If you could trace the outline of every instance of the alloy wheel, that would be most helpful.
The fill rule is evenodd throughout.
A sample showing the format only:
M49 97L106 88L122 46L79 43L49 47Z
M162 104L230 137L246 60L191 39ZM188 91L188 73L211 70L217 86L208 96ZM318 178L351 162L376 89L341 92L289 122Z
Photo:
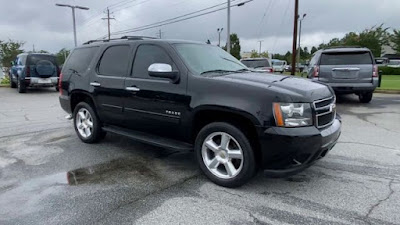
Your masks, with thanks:
M93 119L90 113L87 109L83 108L81 108L76 115L76 126L79 133L83 138L88 138L92 135L93 131Z

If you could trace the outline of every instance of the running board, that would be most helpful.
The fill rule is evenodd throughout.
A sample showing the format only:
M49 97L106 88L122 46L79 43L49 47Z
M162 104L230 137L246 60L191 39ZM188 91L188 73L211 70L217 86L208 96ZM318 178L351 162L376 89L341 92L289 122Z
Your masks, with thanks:
M193 145L183 142L150 134L131 130L129 129L112 126L104 126L102 129L107 132L109 132L124 136L140 142L163 148L181 151L189 151L193 150Z

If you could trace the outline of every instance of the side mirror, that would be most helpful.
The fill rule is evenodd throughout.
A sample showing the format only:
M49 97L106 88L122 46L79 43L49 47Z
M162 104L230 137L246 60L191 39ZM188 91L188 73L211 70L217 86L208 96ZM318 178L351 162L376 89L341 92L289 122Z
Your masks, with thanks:
M154 77L163 78L167 78L173 80L174 84L179 78L179 72L177 71L173 71L171 65L162 63L154 63L149 66L148 71L149 76Z
M15 66L15 62L13 61L10 62L12 66Z

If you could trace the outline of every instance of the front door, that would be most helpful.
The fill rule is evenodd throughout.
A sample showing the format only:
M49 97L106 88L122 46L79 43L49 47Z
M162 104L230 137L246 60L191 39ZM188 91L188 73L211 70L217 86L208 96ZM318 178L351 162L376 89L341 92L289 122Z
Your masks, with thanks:
M131 75L125 81L126 96L124 104L124 113L127 126L132 129L148 132L158 135L165 136L172 138L179 138L183 136L181 125L181 121L185 116L189 106L189 99L186 95L186 87L187 81L186 72L184 68L179 69L171 57L167 50L168 46L157 45L153 44L142 44L137 47ZM172 83L172 81L168 79L150 77L148 74L148 67L154 63L162 63L171 65L173 69L179 71L180 80L176 83Z
M90 79L90 84L93 91L93 95L95 99L98 115L103 122L113 125L123 125L123 106L124 82L129 70L131 60L130 56L131 49L129 45L114 45L106 48L103 52L93 76Z

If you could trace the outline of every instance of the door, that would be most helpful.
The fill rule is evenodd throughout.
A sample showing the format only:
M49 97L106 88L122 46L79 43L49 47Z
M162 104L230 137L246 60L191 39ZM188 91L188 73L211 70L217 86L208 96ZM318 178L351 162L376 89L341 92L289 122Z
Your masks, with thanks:
M137 47L131 75L125 81L125 86L127 93L124 104L124 113L127 126L132 129L151 133L172 138L179 138L183 135L181 127L181 122L187 113L189 105L189 99L186 95L186 86L187 82L186 71L181 64L180 68L177 67L177 63L173 61L171 56L166 50L168 46L162 47L161 45L147 44L142 44ZM163 63L171 65L174 70L178 70L180 78L177 84L168 79L150 77L148 74L148 67L154 63Z
M105 123L113 125L123 125L123 114L122 116L123 106L124 81L128 73L131 59L130 56L131 49L129 45L114 45L112 46L108 46L103 52L93 76L90 79L90 84L96 105L97 111L100 118Z
M321 81L331 83L372 83L373 65L373 60L370 52L366 51L360 51L358 52L342 52L324 53L321 55L320 66L320 72L319 76Z

